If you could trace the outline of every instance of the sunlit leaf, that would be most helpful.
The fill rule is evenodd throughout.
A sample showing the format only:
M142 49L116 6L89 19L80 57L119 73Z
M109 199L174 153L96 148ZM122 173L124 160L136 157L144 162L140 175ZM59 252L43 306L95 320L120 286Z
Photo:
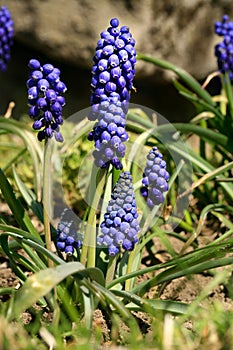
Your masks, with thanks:
M15 318L18 318L20 314L35 303L39 299L44 296L48 293L58 284L66 277L84 269L84 267L81 263L77 262L71 262L69 263L63 264L55 267L42 270L29 277L20 290L15 293L15 299L14 306L11 314L7 316L11 320Z
M0 170L0 187L3 195L13 214L16 220L21 227L22 229L27 230L33 235L38 238L40 237L37 231L33 225L30 219L26 213L23 206L19 200L16 197L14 193L13 189L5 175L1 169Z

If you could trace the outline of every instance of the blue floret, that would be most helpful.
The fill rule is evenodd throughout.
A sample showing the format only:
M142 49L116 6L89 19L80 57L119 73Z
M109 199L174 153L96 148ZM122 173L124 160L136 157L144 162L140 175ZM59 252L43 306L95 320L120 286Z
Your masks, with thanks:
M30 106L29 115L34 121L32 128L35 130L39 130L38 135L38 140L41 141L47 138L50 138L54 135L57 142L62 142L63 138L60 132L60 125L63 124L62 109L65 104L65 100L63 95L67 89L65 84L60 79L60 70L56 68L51 64L44 64L42 67L39 61L35 59L31 59L28 64L30 71L29 78L27 82L28 94L28 105Z
M11 56L10 51L13 44L14 30L14 23L11 17L11 15L9 11L6 6L2 6L0 9L0 69L1 71L5 71L7 69L7 65L9 61Z
M168 191L168 186L169 174L166 169L166 162L162 158L162 154L158 150L158 149L155 145L150 151L147 157L147 162L146 166L144 170L142 182L141 194L146 200L148 207L152 208L156 205L158 205L164 202L164 198L163 193Z
M116 17L110 20L110 27L101 33L101 38L97 43L95 55L93 59L94 63L92 70L91 91L91 111L88 116L90 120L98 120L95 125L93 130L89 135L89 139L95 142L95 147L94 156L96 165L103 168L110 164L119 169L123 169L120 160L125 154L125 147L123 143L129 138L125 130L126 118L130 96L130 92L133 86L133 81L135 74L136 53L135 48L135 40L133 39L128 27L124 26L118 29L119 21Z
M68 255L73 255L75 251L76 250L81 248L82 244L83 237L82 236L78 231L74 213L70 209L66 208L63 212L57 227L56 245L58 250L64 252Z
M228 72L230 80L233 81L233 22L229 21L229 17L227 15L223 15L221 23L220 21L215 22L215 33L218 35L223 37L223 41L219 43L215 46L215 55L217 58L218 68L220 72L224 74L224 73Z
M113 256L120 252L121 249L128 251L132 250L138 241L138 236L139 228L137 208L136 204L131 175L129 172L122 172L115 186L106 210L103 221L100 226L101 232L97 239L97 244L102 247L108 248L109 255Z

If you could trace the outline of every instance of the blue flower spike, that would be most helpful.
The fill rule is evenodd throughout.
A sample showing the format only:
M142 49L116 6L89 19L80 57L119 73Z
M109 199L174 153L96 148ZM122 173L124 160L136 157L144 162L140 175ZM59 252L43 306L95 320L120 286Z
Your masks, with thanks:
M216 21L215 24L215 33L218 35L223 37L223 41L219 43L215 46L215 55L217 58L218 68L220 73L224 73L228 72L230 80L233 81L233 22L229 21L229 17L227 15L223 15L221 23L220 21Z
M119 179L114 188L104 216L104 220L100 226L101 233L97 237L97 246L108 248L109 256L114 256L122 250L129 251L133 250L135 245L138 241L138 233L140 228L139 226L137 209L133 187L131 174L128 172L124 172L120 174Z
M97 120L93 129L90 133L88 137L90 141L94 141L95 147L93 154L95 159L95 163L98 167L105 168L110 164L117 169L122 169L122 165L120 160L125 154L126 148L124 144L128 139L128 135L125 130L126 118L130 97L130 93L133 86L133 81L135 74L136 52L134 47L135 43L129 28L125 26L118 28L120 22L116 17L110 20L110 27L101 33L101 38L97 43L96 52L93 59L94 63L92 70L91 91L91 111L88 116L90 120Z
M140 191L142 196L146 199L146 202L149 208L153 208L156 205L158 205L164 202L164 197L163 193L168 191L169 185L168 187L169 174L166 169L166 163L163 159L163 156L155 145L150 151L147 156L147 163L143 175L142 183L142 187Z
M30 71L27 83L28 93L29 116L34 120L33 127L34 130L39 130L37 136L39 141L49 138L54 137L57 142L63 142L63 137L60 131L60 127L63 123L62 112L63 107L65 104L65 100L63 95L67 89L65 84L60 79L60 70L51 64L46 64L42 65L37 59L31 59L28 64Z
M82 236L78 231L77 224L75 219L75 215L71 209L65 208L61 216L60 220L58 224L57 229L56 243L57 249L67 254L68 255L72 255L76 252L74 251L80 249L82 246Z
M2 71L6 71L7 67L7 65L11 57L11 46L13 45L14 29L14 23L11 17L11 15L9 11L6 6L2 6L0 9L0 70Z

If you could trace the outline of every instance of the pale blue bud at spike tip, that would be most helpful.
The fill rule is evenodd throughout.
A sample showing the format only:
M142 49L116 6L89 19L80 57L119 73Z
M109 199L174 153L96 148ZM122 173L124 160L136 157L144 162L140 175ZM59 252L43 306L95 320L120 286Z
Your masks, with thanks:
M37 136L39 141L43 141L44 139L54 137L57 142L63 142L63 138L60 129L60 125L63 124L62 111L63 107L65 104L65 100L63 95L67 89L65 84L60 79L60 70L51 64L44 64L43 67L37 59L30 59L28 66L30 70L29 77L27 82L28 94L28 103L30 107L29 116L34 120L33 127L34 130L39 130Z
M224 73L228 72L230 80L233 81L233 22L229 21L229 17L227 15L223 15L221 23L220 21L216 21L215 24L215 33L218 35L223 37L223 41L215 45L215 56L217 57L217 61L219 72Z
M158 205L164 202L164 197L163 193L168 191L169 185L168 187L169 174L166 169L166 163L163 159L162 154L158 150L158 149L155 145L150 151L147 157L147 161L146 166L144 170L142 182L141 194L146 200L148 207L152 208L156 205Z
M9 11L6 6L2 6L0 9L0 69L1 71L5 71L7 69L7 65L9 61L11 56L11 52L10 51L13 44L14 30L14 23L11 17L11 15Z
M95 125L93 130L89 135L89 140L94 141L96 150L93 153L96 165L102 168L106 167L110 164L118 169L122 169L120 158L124 157L126 148L122 143L128 140L128 136L125 130L126 118L130 97L130 93L133 86L133 81L135 74L136 52L134 47L135 43L129 28L125 26L118 28L120 22L116 17L110 20L110 27L105 31L100 34L101 38L97 43L96 52L93 59L94 63L92 70L91 91L91 101L92 109L88 116L90 120L98 120ZM117 136L119 142L115 142Z
M120 174L119 179L114 188L104 216L104 220L100 226L100 233L97 238L97 246L104 248L108 248L109 255L114 256L122 250L131 251L138 241L138 233L140 228L139 226L137 209L133 187L131 174L128 172L124 172Z

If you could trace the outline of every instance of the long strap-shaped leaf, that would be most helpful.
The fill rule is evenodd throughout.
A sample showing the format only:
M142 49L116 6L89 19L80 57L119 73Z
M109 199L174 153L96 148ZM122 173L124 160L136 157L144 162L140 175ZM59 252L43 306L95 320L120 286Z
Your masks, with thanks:
M30 154L34 172L34 180L35 192L39 194L40 196L40 174L39 170L40 168L40 164L42 161L42 150L39 144L40 143L35 142L35 139L33 134L27 130L27 128L18 122L18 121L10 119L0 118L0 128L10 133L17 135L22 139L26 146Z
M8 317L9 320L19 317L20 313L27 309L29 307L33 305L39 299L47 294L58 284L64 279L69 276L79 271L84 269L84 267L81 263L77 262L72 262L60 265L53 268L48 268L40 271L29 277L22 287L19 291L15 293L15 299L14 304Z
M190 74L183 69L165 60L160 59L147 55L141 54L141 53L137 55L138 59L151 63L159 67L164 69L173 71L187 86L201 98L206 102L212 106L216 105L215 104L211 97L209 93L202 88L198 81L193 78Z
M227 241L219 244L210 244L205 247L197 249L180 257L176 257L172 259L167 262L148 267L138 271L133 272L117 278L108 285L108 289L112 289L116 285L124 282L128 279L132 278L162 269L166 269L165 271L155 277L155 279L151 279L145 282L139 283L132 291L137 294L143 287L150 288L154 282L156 284L164 282L165 274L168 281L172 278L173 273L178 272L181 276L190 273L190 270L185 270L189 268L196 270L192 273L203 271L208 267L206 265L202 265L202 263L209 263L208 269L216 267L216 263L219 266L230 264L233 258L229 258L230 260L217 261L211 261L211 259L216 258L220 258L233 250L233 239L228 239Z
M149 128L155 128L150 134L157 134L162 140L162 134L166 134L167 138L168 132L172 133L176 130L182 133L186 134L193 133L199 136L208 143L212 143L217 144L223 147L230 152L233 153L233 145L231 141L227 136L215 131L210 129L206 129L200 126L194 124L188 123L177 123L160 125L155 127L152 121L144 119L134 113L130 112L126 115L128 120L127 125L133 129L135 125L130 125L129 121L135 122L144 128L139 130L140 132L145 131Z
M157 316L158 310L160 310L171 313L178 314L185 314L187 310L190 307L187 304L179 302L167 300L144 299L130 292L125 291L121 290L111 290L112 293L122 298L128 302L130 302L131 303L126 303L126 307L130 310L149 312L151 314L155 316Z
M22 229L27 231L37 238L40 239L40 235L39 234L33 225L30 219L26 213L21 203L16 197L14 193L13 189L5 175L1 169L0 170L0 186L3 195L13 214L17 222Z

